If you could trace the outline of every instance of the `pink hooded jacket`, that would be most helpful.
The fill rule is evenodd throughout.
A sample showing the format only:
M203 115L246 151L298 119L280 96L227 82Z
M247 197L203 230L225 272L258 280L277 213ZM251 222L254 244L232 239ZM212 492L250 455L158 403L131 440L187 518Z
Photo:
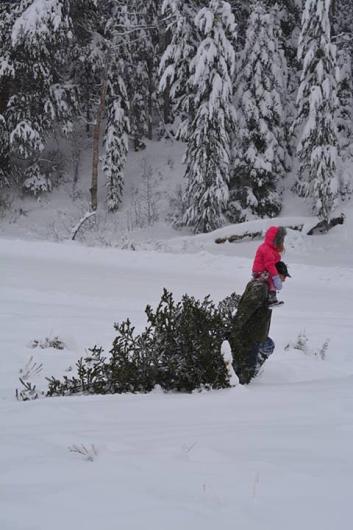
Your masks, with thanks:
M258 274L265 271L269 272L271 278L278 275L278 272L275 266L276 263L281 260L281 255L278 248L282 248L286 231L284 227L271 226L266 232L264 241L257 249L252 269L253 273Z

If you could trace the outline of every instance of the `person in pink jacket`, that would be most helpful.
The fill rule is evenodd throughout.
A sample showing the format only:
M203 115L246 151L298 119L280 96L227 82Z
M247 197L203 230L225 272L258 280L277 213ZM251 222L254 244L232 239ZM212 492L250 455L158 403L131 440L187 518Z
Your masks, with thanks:
M272 226L266 231L264 241L257 249L252 268L253 277L256 278L264 273L268 273L269 293L269 305L275 305L279 303L276 296L276 291L281 290L282 286L282 282L276 267L277 262L281 261L281 254L284 250L284 240L287 233L285 227L279 226Z

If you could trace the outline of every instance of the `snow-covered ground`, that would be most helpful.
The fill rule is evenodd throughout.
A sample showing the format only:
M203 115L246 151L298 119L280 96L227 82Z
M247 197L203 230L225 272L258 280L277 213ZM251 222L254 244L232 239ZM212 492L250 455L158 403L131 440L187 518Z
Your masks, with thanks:
M74 530L207 529L276 530L350 528L353 479L353 331L353 265L352 220L348 214L346 225L338 226L325 236L310 236L289 230L285 259L292 274L281 295L286 304L273 312L271 335L277 348L257 379L247 387L238 386L226 391L196 393L191 395L164 394L157 390L148 395L87 396L43 399L19 403L15 397L19 373L33 355L33 362L43 363L43 371L32 380L43 389L45 375L63 375L86 350L96 344L109 348L114 337L113 322L130 317L139 330L145 325L144 306L157 303L165 286L178 297L185 292L202 298L209 293L217 301L234 290L241 292L248 278L256 242L214 244L216 234L194 237L183 236L144 246L146 250L128 251L110 248L89 248L77 243L61 243L0 239L0 318L1 340L0 367L0 530ZM33 341L58 336L65 344L65 350L31 348ZM262 229L270 223L256 220L249 226L223 228L224 236L237 230ZM300 332L308 338L306 352L293 348ZM75 445L89 449L91 461L68 449ZM318 355L327 338L329 342L325 360Z

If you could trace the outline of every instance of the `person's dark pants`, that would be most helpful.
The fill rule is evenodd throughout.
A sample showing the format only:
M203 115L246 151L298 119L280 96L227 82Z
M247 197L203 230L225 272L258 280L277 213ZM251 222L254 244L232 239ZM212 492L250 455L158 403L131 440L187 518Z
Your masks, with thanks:
M235 367L235 371L238 377L241 384L249 384L251 380L257 375L261 367L267 359L273 352L275 347L274 341L269 337L263 342L255 342L252 348L246 357L246 364L243 366Z

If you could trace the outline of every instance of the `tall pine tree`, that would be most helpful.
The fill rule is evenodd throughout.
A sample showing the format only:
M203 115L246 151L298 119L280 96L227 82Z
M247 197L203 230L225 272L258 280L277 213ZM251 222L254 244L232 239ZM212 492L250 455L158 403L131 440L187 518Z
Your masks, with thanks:
M353 6L351 0L336 0L332 5L331 13L332 33L337 49L337 60L339 72L338 81L337 92L339 103L337 118L338 135L340 151L339 168L339 175L340 181L339 188L342 199L349 198L353 191L353 181L351 167L353 156Z
M257 3L254 7L249 20L244 50L242 52L237 80L238 86L236 99L239 111L239 124L235 145L235 156L229 210L230 219L235 222L242 220L250 213L261 216L276 216L281 208L281 187L280 178L286 174L286 120L283 102L286 88L287 74L286 61L279 43L279 28L274 13L266 11L261 3Z
M194 101L195 111L189 134L185 160L187 166L185 175L188 183L185 193L186 210L183 219L184 224L193 228L194 232L209 232L222 225L229 195L228 187L231 141L231 135L234 129L235 121L233 102L233 78L235 63L235 54L233 44L235 36L235 20L228 2L220 0L211 0L209 6L201 9L195 19L195 23L202 36L202 40L190 65L191 75L190 83L194 89L195 97Z
M197 6L195 2L186 3L181 0L165 0L163 4L163 14L173 19L167 28L171 36L171 40L164 53L161 59L160 70L161 77L159 87L161 92L167 92L172 102L173 110L173 116L178 119L178 123L177 138L182 140L187 141L191 123L194 115L194 88L191 81L190 74L190 65L192 60L195 56L200 39L198 30L194 23L194 19L197 12Z
M126 38L129 34L130 27L128 23L127 8L114 0L110 7L110 15L105 18L106 24L104 32L105 44L105 66L102 76L101 104L105 109L106 124L103 139L104 146L103 163L103 170L106 181L106 199L108 210L116 212L121 202L124 182L123 173L127 161L128 145L128 135L130 131L129 112L129 106L125 81L125 74L128 43Z
M127 161L129 124L128 112L129 108L128 103L126 89L122 72L123 66L123 62L115 56L110 63L107 86L107 106L106 129L104 137L104 145L105 149L103 163L103 169L106 180L107 194L107 205L109 210L113 211L117 210L122 200L123 184L123 172Z
M65 53L70 46L72 31L68 0L54 0L44 3L38 0L23 0L8 5L7 16L10 23L3 38L8 64L6 69L0 69L10 90L3 112L9 136L10 156L26 160L24 176L24 186L33 191L50 188L50 183L42 171L40 154L44 149L48 135L59 125L66 134L72 129L72 109L76 104L76 92L71 82L65 75Z
M87 67L85 48L89 49L96 26L96 17L95 0L52 0L45 2L38 0L21 0L17 2L4 0L0 6L0 112L1 116L0 125L4 131L0 148L0 164L12 181L14 176L21 175L19 181L34 192L49 188L50 184L43 171L48 162L48 154L41 154L54 134L60 132L66 135L72 131L74 121L80 113L81 104L92 80L92 65L97 63L95 56ZM88 110L84 116L89 122L90 116Z
M314 212L323 220L328 221L335 204L339 187L337 172L338 139L337 137L336 116L338 105L336 71L337 64L336 57L336 49L331 41L330 14L331 0L306 0L305 6L302 18L302 25L298 48L298 58L302 65L301 81L297 97L297 117L296 124L301 126L297 151L300 163L298 178L296 185L299 195L311 198Z

